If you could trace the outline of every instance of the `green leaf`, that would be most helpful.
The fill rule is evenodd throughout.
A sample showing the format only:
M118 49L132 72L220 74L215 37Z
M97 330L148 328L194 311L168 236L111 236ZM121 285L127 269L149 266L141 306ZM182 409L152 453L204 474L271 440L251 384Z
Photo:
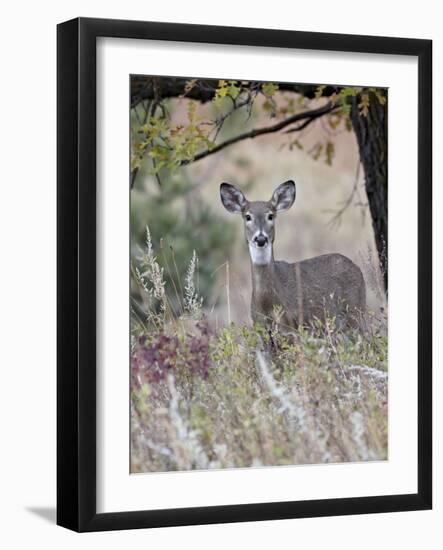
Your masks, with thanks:
M262 93L268 98L272 98L273 95L278 91L279 87L280 86L276 83L272 82L267 82L262 84Z
M315 94L315 98L317 98L317 99L321 97L325 88L326 88L326 85L319 85L316 89Z
M369 107L370 103L369 94L366 93L361 95L360 103L358 104L359 110L360 115L367 117L369 113Z
M333 142L329 141L326 144L325 153L325 157L326 157L325 161L327 165L331 166L335 153L335 147Z
M240 92L240 88L237 81L233 80L227 82L224 80L219 80L217 89L215 90L215 94L213 98L213 102L219 107L224 97L230 97L234 100Z

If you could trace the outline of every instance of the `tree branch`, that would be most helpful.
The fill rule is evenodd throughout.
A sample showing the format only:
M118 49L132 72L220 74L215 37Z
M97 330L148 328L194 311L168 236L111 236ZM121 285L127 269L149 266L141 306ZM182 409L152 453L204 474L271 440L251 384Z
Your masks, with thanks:
M300 131L317 118L329 113L338 108L338 106L329 101L327 104L319 108L303 112L297 113L273 125L266 127L254 129L229 139L210 149L205 150L199 153L191 160L182 162L183 165L195 162L212 154L214 154L229 146L244 140L254 138L263 135L277 132L290 125L300 121L304 122L299 126L290 130L291 132L296 131Z
M203 102L212 100L218 85L218 80L214 79L199 79L197 83L187 91L186 86L190 79L173 77L156 77L140 75L133 75L131 78L131 108L135 107L138 103L146 99L155 99L159 97L163 99L170 98L176 98L181 96ZM299 93L309 99L316 97L316 92L318 88L317 84L284 83L279 82L279 91ZM339 87L327 85L322 91L322 97L329 97L340 88ZM241 84L241 89L248 89L252 90L258 83L254 81L248 81Z
M353 186L351 192L346 200L343 201L341 208L335 211L333 210L327 210L325 211L333 214L332 218L328 221L328 226L332 228L340 226L342 216L346 210L351 204L358 189L358 185L360 177L360 169L361 163L359 157L358 161Z

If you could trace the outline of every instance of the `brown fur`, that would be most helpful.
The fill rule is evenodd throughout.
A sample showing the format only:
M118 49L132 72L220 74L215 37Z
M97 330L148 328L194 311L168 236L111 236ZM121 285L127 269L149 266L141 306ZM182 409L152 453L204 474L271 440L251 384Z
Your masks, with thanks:
M348 258L340 254L327 254L294 263L273 260L273 244L275 237L275 221L277 214L290 208L295 200L295 184L291 180L280 185L274 192L270 201L248 201L240 190L229 184L223 183L220 189L222 202L228 211L242 215L244 222L246 240L249 246L251 260L252 282L251 316L254 322L264 323L267 327L277 322L283 327L296 327L302 324L308 324L317 319L324 321L326 317L335 317L340 326L354 327L360 325L366 306L366 288L361 269ZM258 243L257 238L265 242Z
M293 327L309 323L316 319L324 320L325 315L336 317L338 322L347 326L356 326L366 306L366 296L365 283L360 268L349 259L341 254L326 254L292 264L282 261L271 261L269 265L261 266L251 264L252 282L251 316L253 321L268 325L278 319L282 326Z

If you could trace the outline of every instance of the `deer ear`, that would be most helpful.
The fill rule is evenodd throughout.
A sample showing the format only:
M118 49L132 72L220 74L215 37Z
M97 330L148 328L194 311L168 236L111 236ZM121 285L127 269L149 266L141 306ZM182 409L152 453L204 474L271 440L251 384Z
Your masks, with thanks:
M288 180L277 187L273 194L271 201L272 206L274 207L276 211L283 211L287 210L291 207L294 202L296 194L296 189L294 181Z
M221 200L224 206L229 212L233 213L237 213L241 214L246 203L246 199L242 192L237 188L233 185L226 183L222 183L220 186L220 192Z

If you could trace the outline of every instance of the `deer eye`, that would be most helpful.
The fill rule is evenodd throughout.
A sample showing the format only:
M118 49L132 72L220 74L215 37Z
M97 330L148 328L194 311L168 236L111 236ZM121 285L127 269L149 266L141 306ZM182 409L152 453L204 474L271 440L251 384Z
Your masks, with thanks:
M245 216L245 220L247 221L251 221L252 218L251 215L247 214Z
M270 221L272 221L274 217L272 213L270 214L268 214L268 218L266 218Z

